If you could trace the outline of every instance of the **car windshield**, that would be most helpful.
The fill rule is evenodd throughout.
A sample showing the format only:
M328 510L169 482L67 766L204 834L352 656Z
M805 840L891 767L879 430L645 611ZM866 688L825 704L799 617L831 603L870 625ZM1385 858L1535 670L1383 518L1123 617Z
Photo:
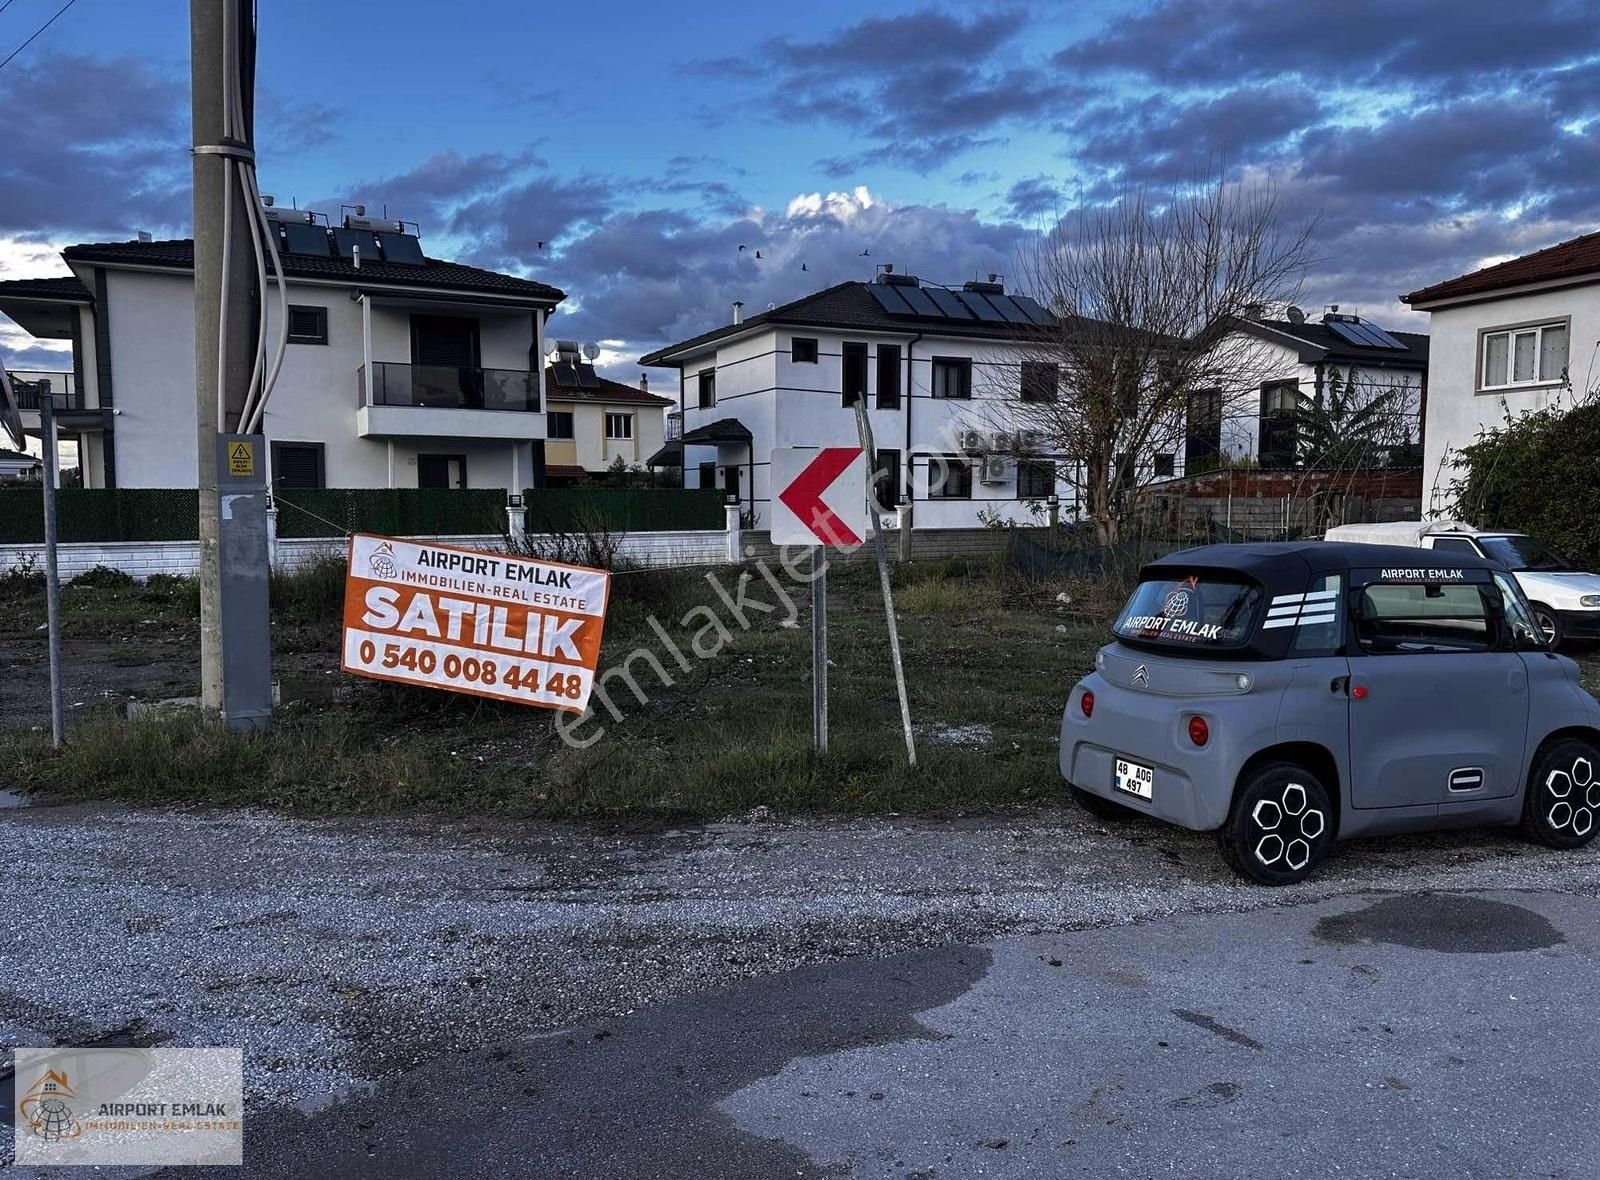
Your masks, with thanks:
M1168 647L1213 649L1242 646L1248 639L1260 613L1263 591L1255 582L1208 573L1182 574L1176 572L1171 576L1143 580L1134 590L1113 627L1118 638Z
M1570 565L1543 545L1527 535L1514 534L1497 536L1480 536L1478 539L1488 556L1515 571L1554 571L1570 569Z

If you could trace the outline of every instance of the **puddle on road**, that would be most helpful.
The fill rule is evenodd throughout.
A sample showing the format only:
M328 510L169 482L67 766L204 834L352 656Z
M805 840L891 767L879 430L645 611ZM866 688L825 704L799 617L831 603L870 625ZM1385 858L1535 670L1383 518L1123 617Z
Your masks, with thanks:
M1524 907L1470 895L1425 893L1388 898L1356 911L1325 917L1312 929L1313 937L1342 946L1379 943L1450 953L1497 953L1538 950L1565 942L1564 936L1543 916Z

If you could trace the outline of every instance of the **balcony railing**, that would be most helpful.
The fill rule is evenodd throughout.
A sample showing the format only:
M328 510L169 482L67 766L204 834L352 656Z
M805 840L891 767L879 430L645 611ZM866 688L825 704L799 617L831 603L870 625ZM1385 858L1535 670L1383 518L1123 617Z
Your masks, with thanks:
M539 409L537 375L528 371L423 365L375 361L371 367L371 405L523 411L536 413ZM368 383L365 365L360 371L359 396L365 399Z
M43 398L51 396L53 408L58 411L83 409L82 393L76 387L73 374L65 372L25 371L12 371L10 375L19 406L23 410L39 411Z
M664 426L664 442L676 441L681 438L683 430L683 416L681 411L671 411L666 416Z

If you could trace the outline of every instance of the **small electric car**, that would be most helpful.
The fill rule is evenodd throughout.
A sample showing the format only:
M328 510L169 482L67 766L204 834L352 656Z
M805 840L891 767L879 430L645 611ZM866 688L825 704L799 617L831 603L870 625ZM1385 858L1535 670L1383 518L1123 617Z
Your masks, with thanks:
M1210 546L1178 552L1146 566L1092 672L1070 694L1061 724L1060 769L1071 791L1090 811L1106 819L1134 810L1192 830L1215 830L1224 859L1244 876L1265 884L1288 884L1307 877L1337 838L1403 830L1520 823L1526 835L1553 848L1578 848L1592 839L1600 822L1600 704L1581 687L1576 663L1551 651L1512 573L1484 557L1395 546L1310 542Z

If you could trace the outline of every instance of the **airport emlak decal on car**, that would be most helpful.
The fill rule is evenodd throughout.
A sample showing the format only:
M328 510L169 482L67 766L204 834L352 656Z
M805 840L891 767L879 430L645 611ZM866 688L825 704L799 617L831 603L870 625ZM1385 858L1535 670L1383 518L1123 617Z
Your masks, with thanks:
M1168 590L1163 600L1162 613L1158 615L1136 616L1128 620L1126 626L1149 637L1157 636L1193 641L1214 641L1222 638L1221 624L1205 623L1185 617L1190 614L1198 600L1198 576L1191 576Z

